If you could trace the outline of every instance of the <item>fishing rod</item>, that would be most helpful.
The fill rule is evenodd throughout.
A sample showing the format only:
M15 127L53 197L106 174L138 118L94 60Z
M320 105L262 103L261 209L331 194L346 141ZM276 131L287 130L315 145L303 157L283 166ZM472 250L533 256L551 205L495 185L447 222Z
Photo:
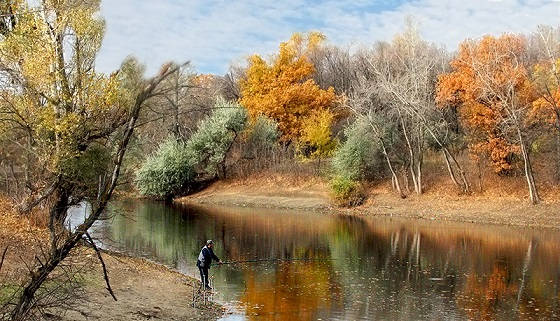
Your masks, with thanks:
M249 260L229 261L223 262L220 264L232 264L249 263L270 262L281 262L300 261L330 261L335 259L329 258L319 259L303 258L299 258L285 259L277 258L275 259L255 259Z

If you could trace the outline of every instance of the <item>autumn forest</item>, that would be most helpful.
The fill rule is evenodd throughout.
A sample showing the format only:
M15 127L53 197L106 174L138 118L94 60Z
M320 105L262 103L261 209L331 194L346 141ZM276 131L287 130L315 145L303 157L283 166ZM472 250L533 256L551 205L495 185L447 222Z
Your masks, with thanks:
M185 60L165 63L155 75L147 75L144 64L131 54L116 71L107 74L96 70L96 59L103 42L106 25L99 13L100 0L44 0L38 9L23 0L0 2L0 201L19 221L23 220L46 231L40 252L30 252L20 285L0 311L0 320L27 321L52 303L46 286L54 275L63 275L59 267L84 243L101 255L88 231L104 218L115 196L167 201L197 193L217 182L236 182L256 176L258 182L277 175L288 182L295 177L324 185L330 200L326 207L333 210L377 205L374 195L384 191L397 203L430 195L450 195L466 202L478 196L491 197L511 196L520 204L556 203L560 186L560 27L542 25L529 34L491 34L462 41L457 48L447 48L422 38L422 25L411 18L391 41L372 41L351 49L331 43L321 31L298 31L279 44L275 52L250 54L240 63L232 63L226 75L200 73L185 51ZM85 203L90 207L87 217L69 228L69 210Z

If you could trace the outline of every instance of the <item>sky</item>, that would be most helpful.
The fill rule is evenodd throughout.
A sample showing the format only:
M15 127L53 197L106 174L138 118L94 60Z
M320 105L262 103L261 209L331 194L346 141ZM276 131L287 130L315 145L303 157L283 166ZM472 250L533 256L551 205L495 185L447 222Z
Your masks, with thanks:
M379 40L391 40L394 35L403 30L406 19L411 16L420 26L421 33L427 40L443 45L450 50L455 50L458 44L466 38L477 38L486 34L500 34L504 32L516 32L531 33L540 24L560 26L560 0L393 0L389 1L371 0L356 0L350 1L334 0L107 0L102 0L102 14L106 20L107 28L102 48L97 61L97 70L108 72L117 69L125 57L133 55L146 65L148 74L154 74L161 64L170 61L182 62L189 61L199 73L225 74L232 63L243 64L249 55L257 53L266 56L275 52L280 42L287 40L293 32L320 31L327 36L329 42L353 50L360 47L367 47Z

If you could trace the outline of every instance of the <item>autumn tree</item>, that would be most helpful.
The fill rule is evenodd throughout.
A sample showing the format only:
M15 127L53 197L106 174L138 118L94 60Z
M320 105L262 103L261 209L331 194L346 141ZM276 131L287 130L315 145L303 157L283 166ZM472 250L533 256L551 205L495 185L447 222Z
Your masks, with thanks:
M304 131L304 120L321 113L333 113L339 98L335 93L333 88L321 89L312 79L315 69L309 58L310 54L320 46L325 37L319 33L313 32L304 35L297 33L293 35L289 41L281 43L278 53L268 62L259 55L255 55L249 58L249 66L246 73L246 77L241 81L241 104L247 108L252 119L256 119L259 115L263 115L276 121L282 134L281 141L286 142L297 142L301 137Z
M95 59L102 42L105 26L104 21L99 16L100 0L45 0L37 7L30 7L26 1L15 1L10 9L18 16L17 21L10 31L0 38L0 70L2 83L0 93L0 128L16 154L24 156L14 160L15 176L25 181L25 199L18 208L23 214L40 205L46 207L50 236L49 247L29 265L29 274L12 307L11 320L20 321L33 315L33 309L41 304L36 296L53 271L66 259L74 247L88 235L88 229L101 217L118 183L123 160L140 114L147 100L159 94L158 85L179 67L164 66L158 75L150 79L143 79L139 65L133 60L129 60L115 73L108 75L95 71ZM66 226L68 209L86 200L91 206L91 211L82 223L70 230Z
M309 117L303 120L301 136L298 143L298 148L303 156L312 159L319 159L326 158L331 156L336 146L336 140L333 139L331 129L335 120L335 116L330 110L323 109L312 113Z
M560 28L555 28L547 26L540 26L531 36L530 48L535 56L536 63L531 69L531 79L537 97L533 104L532 115L545 126L554 130L556 141L556 166L557 178L560 178L560 146Z
M512 169L512 159L516 154L522 157L531 203L540 202L534 178L530 155L530 118L528 114L535 99L534 92L529 77L530 60L528 54L526 40L520 36L506 34L500 37L486 36L480 40L469 40L461 44L458 54L451 63L452 72L439 76L438 93L438 101L443 106L458 108L463 126L468 130L471 152L475 154L483 153L489 156L497 172L503 173Z

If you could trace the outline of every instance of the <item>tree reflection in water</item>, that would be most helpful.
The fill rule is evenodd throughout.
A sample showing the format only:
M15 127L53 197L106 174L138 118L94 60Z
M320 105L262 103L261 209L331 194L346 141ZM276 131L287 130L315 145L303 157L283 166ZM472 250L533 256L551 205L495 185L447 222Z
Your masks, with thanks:
M229 261L272 258L289 260L294 258L311 260L258 264L235 264L212 269L220 299L239 305L248 320L378 319L391 320L551 320L560 318L559 297L559 274L560 232L452 223L442 224L420 221L368 218L268 210L169 206L158 202L114 202L112 209L115 213L128 213L126 218L119 214L96 233L107 240L106 245L137 255L146 256L195 276L194 262L204 240L212 238L217 241L217 254Z

